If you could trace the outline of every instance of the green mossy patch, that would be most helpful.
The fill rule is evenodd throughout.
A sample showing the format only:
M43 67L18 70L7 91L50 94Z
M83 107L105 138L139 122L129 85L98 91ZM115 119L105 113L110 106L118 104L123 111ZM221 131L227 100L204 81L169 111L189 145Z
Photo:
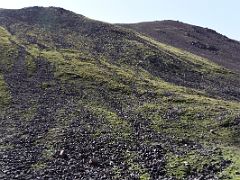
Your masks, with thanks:
M12 44L11 39L12 36L2 27L0 25L0 65L4 70L5 71L11 71L12 65L13 67L14 59L15 61L18 55L18 53L17 46L14 44Z
M238 147L233 147L229 146L231 147L222 147L223 151L224 158L230 161L231 161L231 163L224 171L220 173L220 178L223 179L227 179L240 180L240 152Z
M166 166L167 174L171 177L175 177L180 180L180 179L184 179L191 174L198 174L204 173L205 170L209 167L214 167L216 171L221 171L221 162L223 161L223 157L222 157L220 152L215 152L209 156L205 156L199 152L198 152L193 151L188 153L182 154L174 154L170 153L166 155L167 162Z
M7 104L8 106L11 100L11 96L9 92L6 84L2 75L0 75L0 109L1 109L5 107L7 107Z
M108 126L109 132L116 136L116 138L120 138L121 137L126 138L130 136L131 134L131 128L128 122L117 115L116 112L114 112L105 107L102 106L97 103L96 103L91 102L87 103L83 106L86 108L91 112L100 119L102 119L106 121L106 125Z
M30 56L31 55L26 55L25 58L25 65L29 76L31 76L35 73L37 69L36 62L34 61L34 57Z
M1 44L8 45L12 44L10 42L10 36L9 32L2 27L0 25L0 40Z
M135 174L135 176L136 176L141 180L150 180L151 178L147 170L142 167L136 162L137 154L134 152L127 151L125 154L125 159L127 160L125 160L128 166L129 170Z
M44 169L48 166L46 164L39 162L38 162L34 164L30 167L35 171L39 171Z

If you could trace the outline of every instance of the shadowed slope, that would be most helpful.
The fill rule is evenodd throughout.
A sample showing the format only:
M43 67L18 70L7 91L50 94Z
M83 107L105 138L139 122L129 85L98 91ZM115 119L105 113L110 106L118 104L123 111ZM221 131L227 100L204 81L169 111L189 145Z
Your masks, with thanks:
M154 22L146 22L134 24L122 24L122 26L133 29L137 31L145 34L153 38L158 41L180 48L201 56L209 59L223 66L239 73L240 73L240 42L232 40L220 34L213 30L196 26L191 25L176 21L156 21Z

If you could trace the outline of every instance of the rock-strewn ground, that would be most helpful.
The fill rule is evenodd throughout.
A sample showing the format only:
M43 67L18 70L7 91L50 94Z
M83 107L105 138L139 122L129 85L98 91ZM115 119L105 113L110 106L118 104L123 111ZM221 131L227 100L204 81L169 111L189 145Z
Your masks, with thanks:
M184 52L176 49L168 49L145 37L111 25L93 21L59 8L39 8L36 7L17 11L0 11L0 23L5 27L0 29L0 70L1 74L0 83L0 115L0 179L9 179L188 179L216 179L239 178L239 157L238 151L239 140L238 136L239 114L239 94L236 74L191 54L180 55ZM230 94L223 91L219 92L219 78L228 84ZM43 18L46 13L52 18ZM206 77L202 78L201 74L207 72ZM77 27L83 27L78 34ZM58 30L54 29L55 25L60 26ZM61 20L55 15L62 15ZM29 14L35 17L29 19ZM71 23L66 26L66 21ZM197 81L192 81L191 76Z
M165 21L145 22L141 23L131 24L121 24L121 26L128 28L134 29L138 32L143 33L153 38L158 41L180 48L193 53L209 59L212 61L239 73L240 71L240 60L239 55L240 45L239 41L233 40L213 30L176 21L167 20Z

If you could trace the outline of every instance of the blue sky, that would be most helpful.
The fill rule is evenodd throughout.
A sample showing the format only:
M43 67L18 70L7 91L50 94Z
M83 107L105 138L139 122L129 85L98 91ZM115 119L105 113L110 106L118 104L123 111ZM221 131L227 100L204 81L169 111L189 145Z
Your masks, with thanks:
M65 8L94 19L112 23L129 23L145 21L166 20L166 19L177 20L188 23L210 28L215 30L234 39L240 40L240 0L5 0L0 3L0 8L6 8L13 9L36 5L41 6L56 6Z

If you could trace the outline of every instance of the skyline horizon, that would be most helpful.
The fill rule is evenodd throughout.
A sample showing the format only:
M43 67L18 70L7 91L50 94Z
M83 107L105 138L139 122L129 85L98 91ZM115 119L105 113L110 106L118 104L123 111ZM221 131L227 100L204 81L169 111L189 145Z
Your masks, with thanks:
M233 40L240 41L240 23L237 19L238 10L236 9L238 4L240 7L240 2L233 0L230 1L236 3L227 3L222 0L214 0L210 2L206 0L194 3L188 0L183 0L181 4L175 0L169 0L169 2L150 0L148 4L142 0L137 1L125 2L128 0L123 0L120 2L113 2L109 0L103 0L102 3L96 0L87 1L81 0L74 0L62 1L52 0L51 2L44 0L36 2L29 0L23 0L19 1L15 0L9 0L1 4L0 8L5 9L18 9L36 6L48 7L52 6L55 7L59 7L87 17L96 20L114 24L123 24L160 21L168 20L177 21L188 24L202 27L214 30L223 35ZM187 8L185 7L189 6L186 12L182 7ZM232 9L227 13L224 11ZM218 4L213 3L218 1Z

